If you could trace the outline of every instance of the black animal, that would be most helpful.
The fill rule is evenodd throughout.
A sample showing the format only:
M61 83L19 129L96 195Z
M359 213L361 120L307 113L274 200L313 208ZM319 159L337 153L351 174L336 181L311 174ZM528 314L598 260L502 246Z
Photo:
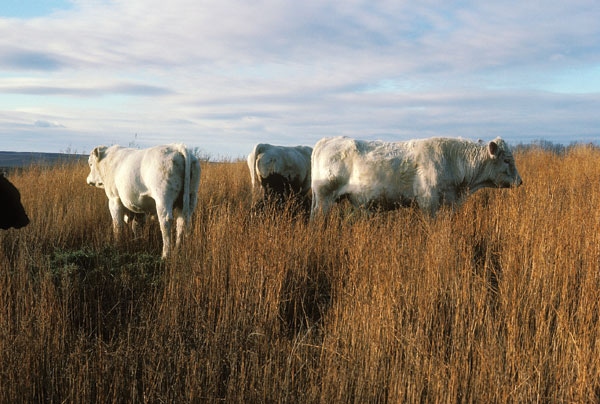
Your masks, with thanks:
M21 228L29 224L29 219L21 202L20 194L17 188L2 174L0 174L0 229Z

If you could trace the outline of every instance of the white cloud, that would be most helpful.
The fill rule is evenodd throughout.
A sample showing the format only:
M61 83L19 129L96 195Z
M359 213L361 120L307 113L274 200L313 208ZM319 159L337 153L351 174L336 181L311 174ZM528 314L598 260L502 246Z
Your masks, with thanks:
M600 65L600 7L593 1L534 3L530 2L358 1L335 2L312 0L298 2L225 0L218 2L138 0L74 1L73 8L31 20L0 19L0 116L12 116L16 122L26 113L29 122L61 122L64 135L88 148L89 139L128 144L136 133L140 144L180 140L219 155L223 149L238 157L260 140L275 143L312 143L322 136L340 134L394 138L437 135L484 137L486 133L513 136L553 137L594 136L600 84L594 75ZM16 129L0 119L0 134ZM31 143L15 143L15 147L31 147Z
M64 125L61 124L57 122L53 122L45 120L37 120L34 122L34 126L40 128L64 128Z

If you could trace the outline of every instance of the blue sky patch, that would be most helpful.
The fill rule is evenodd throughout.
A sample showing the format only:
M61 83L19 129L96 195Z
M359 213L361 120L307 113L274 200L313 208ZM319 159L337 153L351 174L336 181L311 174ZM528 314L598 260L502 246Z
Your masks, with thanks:
M2 0L0 3L0 17L19 18L23 19L37 17L45 16L57 11L71 9L73 6L73 2L66 0Z

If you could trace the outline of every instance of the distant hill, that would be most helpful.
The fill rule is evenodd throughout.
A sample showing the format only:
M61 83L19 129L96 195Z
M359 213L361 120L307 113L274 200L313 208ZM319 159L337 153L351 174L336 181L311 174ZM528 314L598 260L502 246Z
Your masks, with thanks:
M8 170L23 167L34 164L44 164L51 165L60 162L79 160L83 160L87 159L87 155L74 154L58 153L26 152L22 152L0 151L0 170Z

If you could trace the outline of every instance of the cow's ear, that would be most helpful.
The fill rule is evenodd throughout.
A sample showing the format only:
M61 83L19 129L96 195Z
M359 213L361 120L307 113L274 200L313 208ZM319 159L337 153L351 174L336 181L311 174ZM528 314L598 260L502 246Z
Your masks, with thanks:
M498 144L494 141L490 141L488 144L488 150L491 157L494 158L498 157L499 152L500 152Z
M92 154L94 156L99 160L102 158L103 152L105 148L104 146L98 146L93 149Z

